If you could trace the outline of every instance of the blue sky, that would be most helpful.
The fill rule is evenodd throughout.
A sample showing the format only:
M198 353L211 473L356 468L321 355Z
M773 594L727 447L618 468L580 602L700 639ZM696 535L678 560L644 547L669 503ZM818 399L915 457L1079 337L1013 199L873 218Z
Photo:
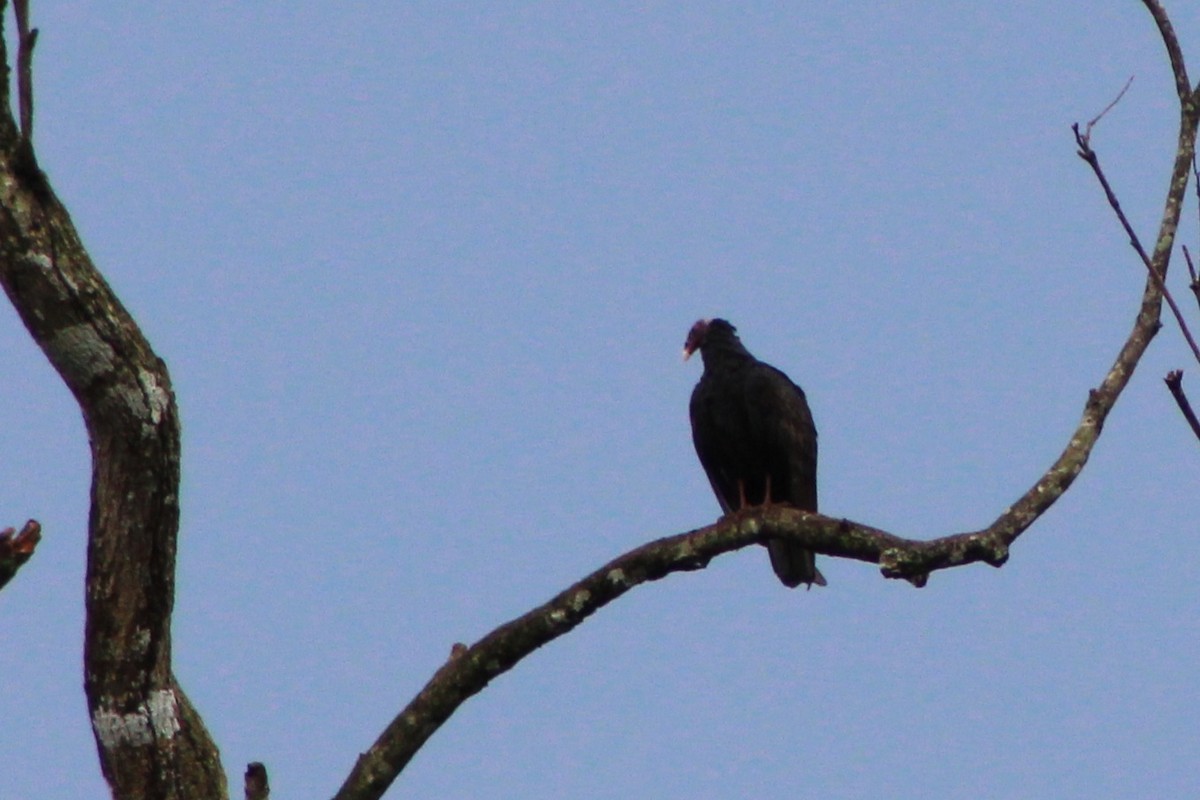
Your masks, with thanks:
M1140 2L1096 2L771 4L212 3L177 9L150 2L35 4L38 154L95 259L171 369L184 424L183 509L174 641L177 674L215 736L235 783L248 760L265 761L278 797L329 797L372 739L461 641L471 642L634 545L712 522L719 510L692 450L686 408L700 365L678 361L685 333L698 316L724 315L738 325L746 346L805 386L820 430L822 510L920 539L984 526L1021 494L1059 453L1131 325L1144 275L1069 133L1137 77L1092 140L1133 221L1149 242L1160 214L1176 132L1174 88L1156 31ZM1019 542L1003 570L978 566L935 575L925 590L883 580L869 565L822 558L827 589L785 591L756 547L629 594L471 699L414 760L391 793L407 797L1126 798L1195 796L1200 714L1195 472L1200 453L1160 381L1175 366L1200 400L1200 375L1169 320L1115 411L1078 485ZM40 519L46 534L35 558L0 596L2 797L105 797L80 686L88 467L87 437L71 398L6 305L0 311L0 525ZM1181 2L1170 8L1189 54L1200 60L1200 14ZM1178 260L1172 285L1195 320ZM1197 243L1195 207L1188 208L1184 240Z

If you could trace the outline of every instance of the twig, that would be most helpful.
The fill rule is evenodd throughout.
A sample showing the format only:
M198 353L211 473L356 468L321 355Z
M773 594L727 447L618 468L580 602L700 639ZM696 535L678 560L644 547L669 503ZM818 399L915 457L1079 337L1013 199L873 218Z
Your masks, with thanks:
M1087 123L1082 138L1085 144L1089 142L1092 129L1110 110L1116 106L1129 89L1133 81L1135 76L1131 75L1125 85L1111 102L1101 111Z
M1100 183L1110 204L1127 234L1131 245L1139 255L1146 266L1150 267L1151 261L1124 212L1099 163L1097 154L1090 146L1090 130L1087 135L1081 133L1079 123L1074 123L1072 127L1078 147L1078 156L1089 164Z
M1200 201L1200 167L1198 167L1196 155L1197 154L1193 153L1192 162L1193 187L1198 201ZM1198 205L1197 212L1198 217L1200 217L1200 205Z
M17 71L20 130L23 138L28 142L32 142L33 114L32 61L33 52L38 36L38 29L29 29L29 0L14 0L13 4L18 34Z
M1129 238L1129 242L1138 253L1146 267L1150 266L1150 255L1146 255L1146 248L1141 246L1141 242L1124 212L1118 199L1109 182L1100 166L1100 161L1090 142L1091 131L1086 134L1079 133L1079 121L1069 127L1075 134L1075 144L1079 144L1079 155L1092 170L1104 191L1104 196L1109 199L1109 204L1116 213L1117 217Z
M1200 278L1198 276L1191 257L1190 252L1187 246L1183 244L1182 248L1188 268L1190 280L1189 287L1193 293L1197 300L1198 305L1200 305ZM1200 176L1198 176L1196 181L1200 182Z
M1184 417L1190 426L1195 436L1200 440L1200 422L1197 418L1182 388L1182 370L1173 370L1166 375L1164 380Z
M1089 164L1101 185L1111 206L1128 236L1131 245L1138 254L1171 310L1197 362L1200 363L1200 348L1193 337L1179 308L1162 277L1156 269L1125 214L1099 163L1098 157L1090 145L1087 134L1081 133L1079 123L1074 123L1072 127L1078 147L1078 156Z

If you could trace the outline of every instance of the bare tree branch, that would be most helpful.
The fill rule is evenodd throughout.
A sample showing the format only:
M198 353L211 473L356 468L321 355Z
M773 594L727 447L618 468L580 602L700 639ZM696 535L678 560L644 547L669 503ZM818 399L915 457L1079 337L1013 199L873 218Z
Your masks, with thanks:
M11 527L0 531L0 588L4 587L15 575L18 570L31 558L41 538L41 526L36 520L29 520L18 534Z
M1090 393L1081 423L1061 456L1024 496L985 529L924 541L905 539L867 525L777 506L732 515L708 527L651 542L615 559L541 606L505 624L464 650L457 645L448 661L358 760L334 800L366 800L381 797L418 750L462 703L535 650L573 629L590 615L638 585L678 572L702 569L717 555L776 538L792 539L817 552L878 564L885 578L902 578L923 587L930 572L980 562L999 567L1008 559L1009 546L1066 491L1082 469L1108 415L1158 327L1158 290L1149 281L1134 329L1100 388Z
M1173 370L1167 374L1164 380L1185 419L1188 423L1197 439L1200 439L1200 420L1198 420L1182 387L1182 370Z
M536 649L573 629L591 614L638 585L676 572L702 569L717 555L774 538L790 538L817 552L879 564L885 577L903 578L920 587L932 571L981 562L1000 567L1008 558L1009 545L1065 492L1082 469L1108 415L1158 327L1159 292L1150 281L1134 329L1100 388L1090 393L1081 423L1061 456L1024 496L983 530L926 541L909 540L861 524L777 506L734 515L709 527L651 542L612 561L541 606L501 626L464 651L456 648L447 662L359 759L334 800L364 800L381 797L415 754L460 705Z
M26 71L34 34L28 30L26 3L20 2L19 83L26 88L19 102L24 119L20 130L12 116L10 83L0 79L0 283L28 330L79 403L89 435L93 462L87 567L84 684L103 773L118 800L226 799L226 783L216 746L172 673L170 623L173 604L178 505L180 438L176 406L167 369L90 260L69 217L36 164L27 132L31 130L32 108ZM0 35L0 63L10 63Z
M1200 277L1198 277L1196 269L1189 250L1186 245L1182 245L1182 249L1189 273L1189 288L1193 293L1197 301L1200 306ZM1198 189L1200 187L1200 175L1195 175L1195 168L1193 168L1194 177L1197 182Z
M1138 254L1145 265L1149 268L1151 263L1150 257L1143 248L1139 238L1125 214L1107 178L1099 164L1098 157L1090 146L1091 127L1099 117L1088 123L1088 129L1086 133L1081 133L1079 123L1074 123L1072 127L1079 150L1077 152L1080 158L1087 162L1092 169L1103 189L1110 205L1113 209L1129 238L1130 244Z
M1081 137L1083 146L1090 142L1091 133L1095 125L1116 106L1127 92L1136 77L1131 75L1125 84L1112 101L1090 120L1086 124L1084 131L1081 136L1076 125L1075 128L1077 139Z
M1087 133L1081 134L1077 123L1072 126L1079 149L1077 154L1089 164L1100 183L1110 204L1130 239L1130 243L1140 257L1152 280L1157 282L1158 287L1163 294L1195 359L1200 363L1200 349L1193 337L1181 312L1163 278L1159 276L1124 212L1101 167L1097 155L1090 146L1090 130L1099 116L1087 124Z
M19 117L21 134L27 141L32 142L33 119L32 55L38 36L38 30L29 28L29 0L14 0L14 13L17 25L18 37L17 72Z
M1191 99L1193 92L1187 73L1183 53L1172 24L1166 11L1158 0L1142 0L1154 20L1167 51L1175 81L1177 94L1181 104L1186 105Z

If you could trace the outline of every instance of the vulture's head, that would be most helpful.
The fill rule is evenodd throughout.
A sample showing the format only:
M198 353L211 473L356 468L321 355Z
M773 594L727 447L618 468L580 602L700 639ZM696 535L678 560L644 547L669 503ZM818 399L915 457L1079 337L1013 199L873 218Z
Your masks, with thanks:
M711 337L728 338L735 338L736 328L726 320L718 318L698 320L690 329L686 339L683 351L683 357L685 361L697 351L702 349Z

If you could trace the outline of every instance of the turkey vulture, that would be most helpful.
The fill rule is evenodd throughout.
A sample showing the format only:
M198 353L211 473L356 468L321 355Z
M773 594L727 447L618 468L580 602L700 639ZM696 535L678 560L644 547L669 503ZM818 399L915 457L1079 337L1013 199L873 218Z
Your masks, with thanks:
M721 318L696 321L689 332L684 347L684 360L699 349L705 370L690 397L690 415L695 449L723 512L730 513L746 507L783 502L805 511L817 511L817 432L803 391L780 370L756 359L742 344L733 325ZM816 567L814 553L793 542L775 540L767 542L772 568L787 587L827 583Z

